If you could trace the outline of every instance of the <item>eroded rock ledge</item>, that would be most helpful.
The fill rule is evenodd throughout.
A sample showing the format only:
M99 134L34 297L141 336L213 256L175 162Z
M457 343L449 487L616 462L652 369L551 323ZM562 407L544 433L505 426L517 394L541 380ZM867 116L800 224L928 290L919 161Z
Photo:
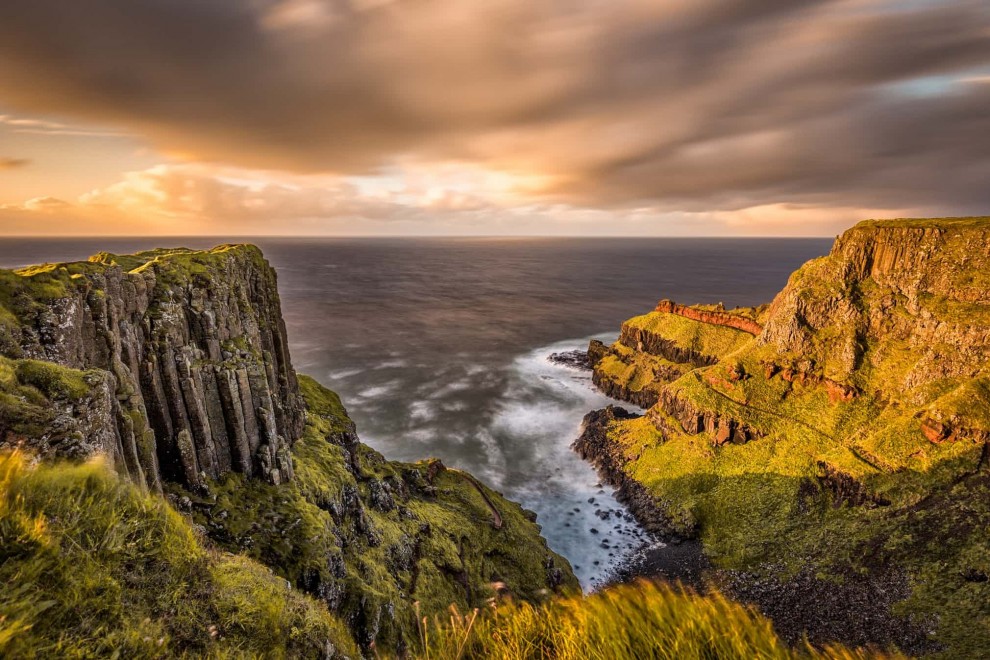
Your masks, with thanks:
M756 321L730 312L719 310L708 310L679 304L667 299L659 301L655 309L656 312L673 314L711 325L727 327L746 332L755 336L762 332L763 326Z
M627 323L622 326L618 342L632 349L660 357L675 363L688 363L696 367L712 366L718 362L718 357L680 346L674 341L649 330L631 325Z

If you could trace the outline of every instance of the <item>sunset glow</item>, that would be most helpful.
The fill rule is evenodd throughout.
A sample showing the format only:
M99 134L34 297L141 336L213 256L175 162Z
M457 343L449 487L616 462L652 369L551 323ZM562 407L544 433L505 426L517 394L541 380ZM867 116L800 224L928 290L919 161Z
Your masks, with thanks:
M173 234L302 235L508 234L564 235L831 235L863 217L973 214L987 209L990 166L990 8L981 0L943 2L882 0L671 2L580 0L550 3L368 0L252 0L219 3L98 0L80 5L52 0L15 0L0 7L0 225L3 235Z

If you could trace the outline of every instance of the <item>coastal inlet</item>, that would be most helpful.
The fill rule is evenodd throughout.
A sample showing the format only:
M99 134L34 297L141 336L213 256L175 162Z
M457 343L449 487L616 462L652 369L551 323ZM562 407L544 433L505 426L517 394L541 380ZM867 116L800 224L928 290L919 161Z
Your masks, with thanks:
M553 360L549 356L585 348L590 338L558 342L526 352L498 368L482 368L473 363L453 360L439 367L392 358L368 370L338 370L320 374L331 386L356 393L345 399L365 441L393 458L413 461L429 453L439 454L447 465L475 474L493 488L538 514L537 521L553 549L568 558L586 591L601 585L621 567L663 546L637 524L625 507L614 498L612 488L601 482L594 469L570 448L580 434L582 418L589 411L615 402L594 389L589 369ZM406 429L397 435L389 431L396 422ZM303 362L300 368L314 370Z

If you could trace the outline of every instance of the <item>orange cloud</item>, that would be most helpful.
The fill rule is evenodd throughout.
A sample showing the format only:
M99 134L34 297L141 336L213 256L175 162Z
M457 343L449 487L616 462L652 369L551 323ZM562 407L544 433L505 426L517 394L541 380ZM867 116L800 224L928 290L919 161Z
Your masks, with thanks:
M248 170L197 165L162 165L125 174L119 182L89 192L72 201L39 197L20 204L0 206L0 232L8 235L145 234L178 235L282 235L305 234L395 235L400 234L546 235L833 235L861 218L912 215L912 210L807 207L798 205L772 205L714 212L672 212L653 206L611 210L565 204L541 204L517 193L512 181L501 174L450 166L409 171L386 184L382 179L364 180L340 177L279 175Z

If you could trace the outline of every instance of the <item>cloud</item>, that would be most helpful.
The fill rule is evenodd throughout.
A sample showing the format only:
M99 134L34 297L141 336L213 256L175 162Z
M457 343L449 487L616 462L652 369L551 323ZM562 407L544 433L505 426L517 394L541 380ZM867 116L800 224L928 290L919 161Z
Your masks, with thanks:
M0 171L25 167L31 163L31 159L7 157L0 157Z
M9 127L12 132L20 134L62 136L97 137L132 137L128 134L123 132L76 127L57 122L41 119L25 117L18 117L7 114L0 114L0 125Z
M385 186L353 177L292 175L224 167L188 164L162 165L125 174L121 180L70 201L49 197L35 198L20 204L0 205L0 230L6 235L88 235L97 227L105 234L212 235L394 235L398 234L551 235L813 235L834 234L860 218L912 214L904 209L829 208L779 204L732 210L674 213L657 206L605 210L559 203L536 202L515 196L513 180L458 163L395 173L393 184Z
M66 3L59 0L8 0L0 5L0 96L26 111L79 117L147 136L161 150L194 160L303 173L365 174L452 160L534 181L528 193L535 203L595 208L654 208L661 212L705 213L758 208L915 208L943 213L980 211L990 206L990 84L990 6L983 0L904 1L890 0L495 0L489 1L247 0L218 3L195 0ZM193 193L221 207L230 200L209 187Z

